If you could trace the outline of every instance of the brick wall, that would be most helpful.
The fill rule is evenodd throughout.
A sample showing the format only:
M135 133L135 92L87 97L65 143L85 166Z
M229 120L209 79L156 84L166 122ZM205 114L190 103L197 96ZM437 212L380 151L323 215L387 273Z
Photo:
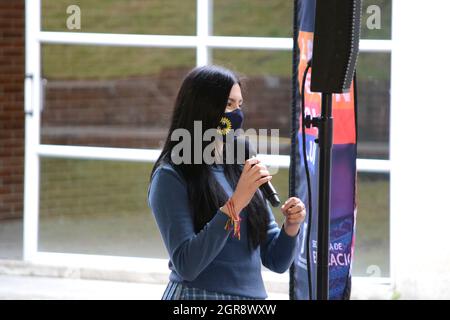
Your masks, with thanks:
M23 171L24 149L24 124L23 101L24 62L24 1L0 1L0 219L21 216L23 208Z
M45 104L42 121L42 142L47 143L106 146L119 147L153 148L158 147L161 140L165 137L177 92L184 76L190 69L168 69L155 76L139 77L111 80L62 80L56 81L48 80L45 90ZM245 128L275 128L280 129L280 135L288 137L290 125L289 113L290 109L290 79L278 77L258 77L247 80L244 94L245 102Z

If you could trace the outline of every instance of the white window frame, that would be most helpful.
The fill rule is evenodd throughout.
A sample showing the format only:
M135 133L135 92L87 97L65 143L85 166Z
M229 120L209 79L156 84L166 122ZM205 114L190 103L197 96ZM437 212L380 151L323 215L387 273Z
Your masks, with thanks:
M111 266L122 267L129 271L137 269L151 272L160 273L167 269L167 260L160 259L47 252L38 251L39 181L41 157L88 159L139 162L155 162L161 150L155 149L146 150L138 149L45 145L40 143L41 93L41 44L64 44L81 45L171 48L196 48L196 66L208 65L211 61L211 50L216 48L229 49L284 50L292 50L294 41L290 38L253 37L229 37L212 35L212 0L197 0L197 34L192 36L117 34L60 32L41 31L41 0L26 0L26 67L24 107L26 116L25 125L24 227L23 238L23 259L31 263L52 265L89 266L100 268ZM390 173L390 160L357 159L357 172ZM360 48L361 52L392 52L392 40L360 40ZM282 168L289 168L289 156L261 155L268 165L277 165ZM392 276L379 278L355 277L356 282L369 282L373 284L393 284ZM289 273L279 276L263 271L264 280L279 279L287 281ZM391 264L391 275L393 269Z

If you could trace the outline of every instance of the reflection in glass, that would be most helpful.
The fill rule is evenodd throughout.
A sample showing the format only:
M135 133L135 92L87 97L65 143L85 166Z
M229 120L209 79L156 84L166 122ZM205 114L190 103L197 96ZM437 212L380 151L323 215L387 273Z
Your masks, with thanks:
M214 35L219 36L253 36L276 37L292 37L292 33L293 1L277 0L266 1L254 0L214 0L214 10L213 25Z
M152 165L144 163L134 163L111 161L77 160L42 158L41 167L39 233L39 251L142 257L166 258L166 253L154 218L147 206L147 196L148 178Z
M45 144L76 145L139 148L159 148L166 134L177 91L186 73L195 66L195 49L138 48L81 46L43 45L43 77L47 80L44 89L44 103L42 117L41 141Z
M42 27L44 31L90 32L97 33L147 34L176 35L194 35L196 32L196 0L154 0L150 1L146 0L98 0L94 1L88 0L79 0L75 1L69 0L42 0ZM70 14L66 13L67 8L75 3L80 9L80 29L69 30L67 27L66 21L74 12L69 10Z
M162 258L167 258L167 254L154 218L147 206L147 197L148 175L153 165L112 161L74 160L42 158L41 167L40 208L39 225L39 250L43 251ZM355 255L353 265L353 276L369 276L373 270L380 270L379 276L389 276L389 175L359 173L357 201L358 208ZM288 169L280 169L271 182L279 193L282 201L288 199ZM273 208L273 212L280 227L284 218L279 208Z
M361 29L361 39L382 39L384 40L391 39L391 28L392 6L392 0L363 0L363 7Z
M389 210L389 190L390 180L388 174L378 174L358 173L357 205L358 209L356 229L356 242L353 265L353 276L377 276L388 277L390 273L389 266L389 248L390 238L389 231L390 227L389 220L390 213Z
M293 3L293 1L275 0L270 1L248 0L214 0L213 34L219 36L252 36L275 37L292 37ZM392 0L363 0L361 31L361 39L391 39L391 28Z
M357 70L358 82L358 158L389 159L389 136L390 114L390 53L360 53Z

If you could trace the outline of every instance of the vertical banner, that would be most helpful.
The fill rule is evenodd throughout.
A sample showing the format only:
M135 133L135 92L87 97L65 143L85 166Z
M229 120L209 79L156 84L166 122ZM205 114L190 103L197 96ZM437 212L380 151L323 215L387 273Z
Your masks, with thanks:
M348 93L333 95L332 114L334 120L332 158L330 214L329 298L334 300L341 299L349 299L351 287L351 268L353 255L356 214L356 109L356 80ZM321 116L321 93L310 92L311 76L311 68L303 80L308 63L312 57L313 47L315 7L316 0L294 0L294 32L293 77L292 128L290 179L290 195L299 197L305 204L308 212L309 208L307 178L303 155L302 116L301 108L302 94L305 102L304 114L312 117ZM310 299L309 294L307 259L307 254L309 250L310 275L312 299L315 299L316 285L318 193L319 161L319 146L315 141L318 137L318 129L312 127L305 130L307 163L310 179L312 212L310 221L306 218L299 236L301 241L293 264L290 269L290 299L295 300ZM309 249L307 239L309 227L310 236ZM305 79L305 92L302 92L302 85Z

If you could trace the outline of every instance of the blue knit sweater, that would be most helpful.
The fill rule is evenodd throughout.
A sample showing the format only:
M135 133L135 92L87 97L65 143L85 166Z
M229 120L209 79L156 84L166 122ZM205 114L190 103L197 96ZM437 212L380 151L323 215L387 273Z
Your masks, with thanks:
M247 243L247 212L244 208L241 213L241 240L232 236L232 230L225 230L225 226L228 216L218 209L213 218L196 235L188 203L188 196L186 183L180 174L169 164L163 164L156 169L148 194L148 203L154 215L169 256L170 281L182 282L185 286L199 288L228 294L245 296L264 300L267 296L261 274L261 263L270 270L279 273L285 272L293 262L298 236L291 237L284 231L284 227L279 228L268 204L270 215L266 241L253 251L249 249ZM233 191L224 174L222 165L211 165L211 169L218 181L230 197Z

